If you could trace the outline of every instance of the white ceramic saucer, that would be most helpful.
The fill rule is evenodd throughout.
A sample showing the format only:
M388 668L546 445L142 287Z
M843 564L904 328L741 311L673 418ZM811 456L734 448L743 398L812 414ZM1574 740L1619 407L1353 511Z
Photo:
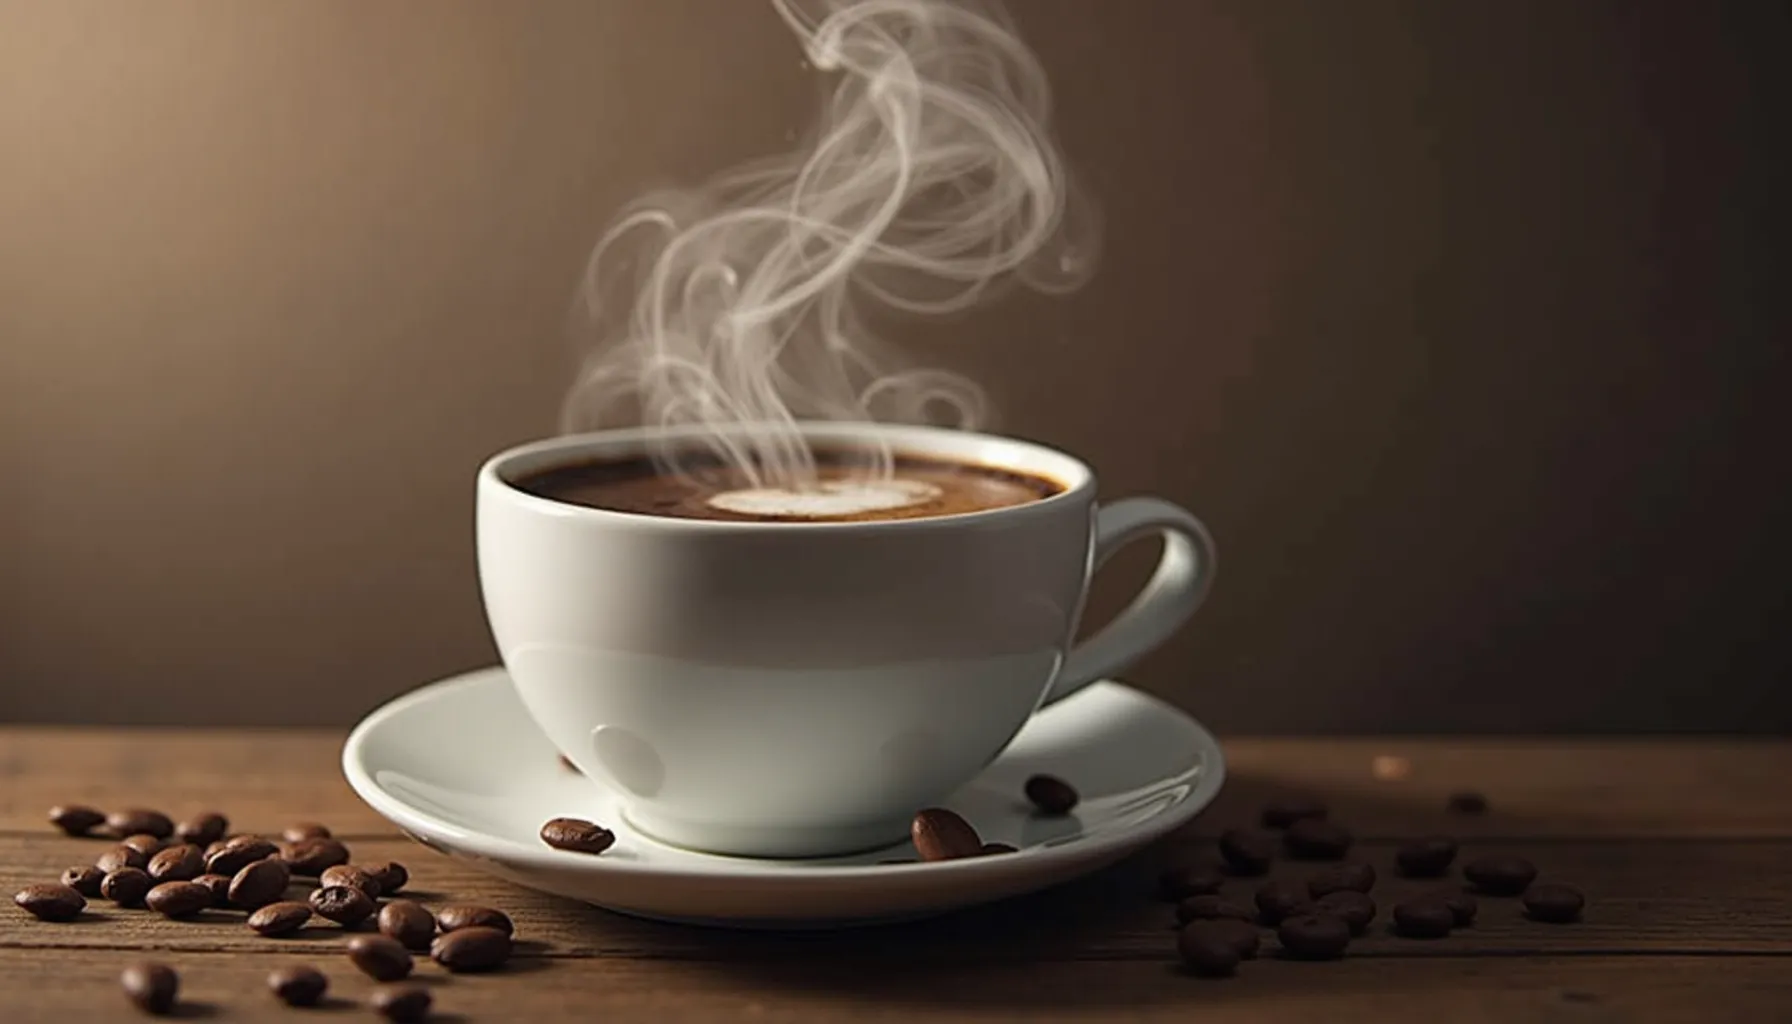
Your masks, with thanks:
M1184 713L1148 695L1112 681L1099 682L1037 714L996 762L946 801L989 841L1015 844L1021 852L939 863L888 865L879 861L915 856L908 844L831 860L763 860L710 855L664 845L627 827L615 793L560 765L556 751L529 719L502 668L490 668L425 686L379 708L352 731L342 761L350 785L376 810L422 843L516 883L632 915L681 922L748 928L829 927L919 917L1047 888L1111 863L1189 820L1217 794L1224 776L1218 741ZM556 816L580 816L616 830L617 844L599 857L550 849L536 836L541 823ZM1060 776L1077 786L1083 798L1071 816L1053 818L1034 815L1021 794L1025 778L1040 771Z

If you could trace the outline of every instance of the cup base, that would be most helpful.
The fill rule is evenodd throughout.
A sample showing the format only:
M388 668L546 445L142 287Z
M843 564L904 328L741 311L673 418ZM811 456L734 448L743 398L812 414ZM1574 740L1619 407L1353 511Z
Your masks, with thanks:
M909 818L834 826L757 826L728 823L694 823L661 817L631 806L621 812L630 827L657 842L705 854L767 859L804 859L855 855L908 842Z

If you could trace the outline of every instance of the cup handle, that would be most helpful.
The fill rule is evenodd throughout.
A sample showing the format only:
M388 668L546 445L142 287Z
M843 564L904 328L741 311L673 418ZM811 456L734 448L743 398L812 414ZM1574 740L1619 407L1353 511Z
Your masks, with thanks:
M1042 703L1060 700L1093 682L1119 672L1170 637L1194 613L1206 598L1215 570L1215 545L1204 524L1183 508L1158 498L1134 497L1100 507L1095 520L1091 576L1122 546L1150 534L1161 534L1165 544L1155 572L1129 606L1100 631L1071 650Z

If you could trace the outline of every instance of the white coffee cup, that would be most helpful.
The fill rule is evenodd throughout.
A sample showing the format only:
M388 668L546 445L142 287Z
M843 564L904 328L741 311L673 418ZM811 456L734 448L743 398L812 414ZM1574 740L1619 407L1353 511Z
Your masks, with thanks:
M1212 579L1215 549L1205 527L1189 512L1157 498L1130 498L1097 507L1095 474L1080 460L1036 443L960 431L865 424L805 426L810 441L846 446L880 436L898 452L1003 468L1057 481L1062 492L1020 505L933 518L822 523L704 521L601 510L530 495L511 482L545 468L640 454L665 430L632 429L556 438L513 448L486 461L477 480L477 549L481 584L492 633L517 691L537 724L572 763L622 793L630 826L671 844L718 853L787 857L835 854L900 842L916 810L936 804L993 760L1037 708L1120 670L1171 635L1200 606ZM1147 534L1164 537L1156 572L1129 608L1087 642L1071 647L1090 577L1114 550Z

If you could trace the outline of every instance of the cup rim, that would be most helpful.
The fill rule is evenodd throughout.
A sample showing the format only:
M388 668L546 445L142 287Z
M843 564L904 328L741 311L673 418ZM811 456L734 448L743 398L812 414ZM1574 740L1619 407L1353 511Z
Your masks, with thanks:
M692 427L632 427L561 435L518 444L488 457L478 470L477 482L481 497L498 496L540 513L595 522L701 532L906 532L964 528L1000 520L1052 514L1062 504L1087 499L1095 487L1095 474L1087 463L1060 450L1038 442L1010 436L941 427L860 422L809 421L797 425L807 439L850 441L874 434L885 436L898 451L1045 476L1064 487L1053 495L1020 504L937 516L861 521L748 521L693 519L595 508L526 493L512 482L517 474L556 465L570 455L623 454L640 451L651 438L701 437L709 431Z

